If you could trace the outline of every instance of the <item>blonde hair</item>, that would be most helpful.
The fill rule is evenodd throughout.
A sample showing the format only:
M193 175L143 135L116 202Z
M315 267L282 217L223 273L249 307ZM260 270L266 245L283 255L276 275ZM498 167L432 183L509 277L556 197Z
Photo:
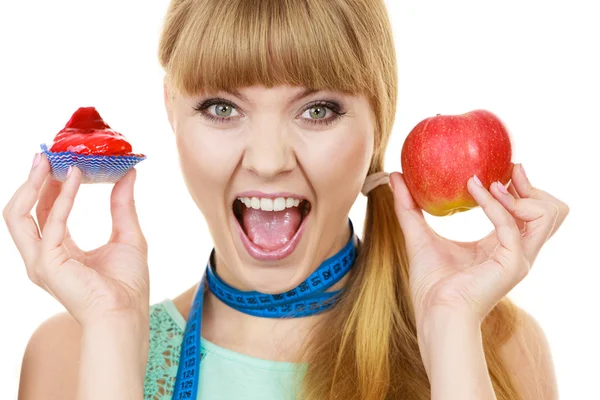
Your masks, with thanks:
M384 166L384 155L395 118L397 95L397 64L392 32L384 0L236 0L171 0L160 40L159 58L169 80L182 93L192 95L205 91L213 92L260 84L269 87L286 84L367 96L375 117L375 143L369 173L381 171ZM329 312L326 322L316 327L303 355L309 359L298 397L307 400L340 399L430 399L430 388L419 350L408 282L408 263L404 246L404 236L394 213L393 198L389 185L382 185L369 193L361 250L353 274L339 303ZM482 326L487 364L498 399L518 399L518 395L498 354L499 346L511 336L518 316L515 305L506 298L495 307Z

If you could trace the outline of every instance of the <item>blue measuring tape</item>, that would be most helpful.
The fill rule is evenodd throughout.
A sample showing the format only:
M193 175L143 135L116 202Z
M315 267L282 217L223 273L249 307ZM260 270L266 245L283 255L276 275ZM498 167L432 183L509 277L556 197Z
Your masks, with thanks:
M315 315L325 311L334 304L342 290L325 292L342 278L353 267L359 245L359 241L354 232L352 223L349 219L351 236L348 242L338 253L327 259L304 281L295 288L285 293L277 294L265 294L254 291L243 292L229 286L219 278L213 267L215 250L212 250L205 272L197 288L187 321L181 348L175 385L173 389L172 400L197 399L200 370L201 355L200 346L202 310L205 292L207 288L224 303L237 310L255 316L270 318L294 318Z

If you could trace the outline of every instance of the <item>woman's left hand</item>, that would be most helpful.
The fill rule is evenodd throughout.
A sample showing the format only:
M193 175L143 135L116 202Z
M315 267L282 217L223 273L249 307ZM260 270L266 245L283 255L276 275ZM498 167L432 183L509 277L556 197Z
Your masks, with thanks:
M394 191L396 213L403 231L409 264L409 281L418 327L439 309L444 313L455 312L472 316L481 322L497 303L519 282L527 275L541 248L560 226L569 212L568 205L548 193L531 185L520 165L514 165L511 182L507 193L503 193L495 181L488 190L478 184L472 176L466 183L469 191L496 228L487 237L474 242L459 242L440 237L425 221L422 210L416 205L405 184L402 174L395 172L391 174Z

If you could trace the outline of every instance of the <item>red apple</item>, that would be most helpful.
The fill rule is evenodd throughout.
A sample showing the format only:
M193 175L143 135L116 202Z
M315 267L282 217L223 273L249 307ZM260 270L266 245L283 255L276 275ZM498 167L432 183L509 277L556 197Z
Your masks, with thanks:
M478 205L468 191L466 181L475 174L488 190L492 182L499 181L506 186L510 180L513 166L511 141L507 129L497 116L488 111L480 109L458 115L438 115L422 120L412 129L404 142L401 153L401 162L404 179L413 198L419 207L433 216L447 216L473 208Z

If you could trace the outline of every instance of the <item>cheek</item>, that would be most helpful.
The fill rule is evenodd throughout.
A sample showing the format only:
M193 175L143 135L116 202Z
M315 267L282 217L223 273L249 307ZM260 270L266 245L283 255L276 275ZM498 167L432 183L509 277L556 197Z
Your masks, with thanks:
M204 204L209 201L213 202L219 195L223 195L223 191L235 169L240 159L241 149L236 148L236 143L231 132L224 132L212 130L201 126L183 123L179 125L176 134L176 140L182 172L189 190L198 203Z
M373 148L373 138L368 127L360 126L354 126L328 136L325 132L323 137L313 141L310 146L306 146L307 154L306 161L303 163L316 190L322 199L324 194L329 193L328 198L332 193L331 189L335 188L335 197L350 197L359 192L370 164Z
M368 130L357 128L345 131L343 136L330 145L326 150L326 154L323 154L324 158L328 160L326 164L329 171L329 176L337 178L343 177L352 180L352 176L358 181L362 181L361 177L368 169L372 153L373 142Z
M355 136L355 140L347 140L340 148L340 159L339 166L344 174L356 177L356 180L362 184L362 175L366 175L369 167L372 155L373 143L369 135L365 131L353 136Z

